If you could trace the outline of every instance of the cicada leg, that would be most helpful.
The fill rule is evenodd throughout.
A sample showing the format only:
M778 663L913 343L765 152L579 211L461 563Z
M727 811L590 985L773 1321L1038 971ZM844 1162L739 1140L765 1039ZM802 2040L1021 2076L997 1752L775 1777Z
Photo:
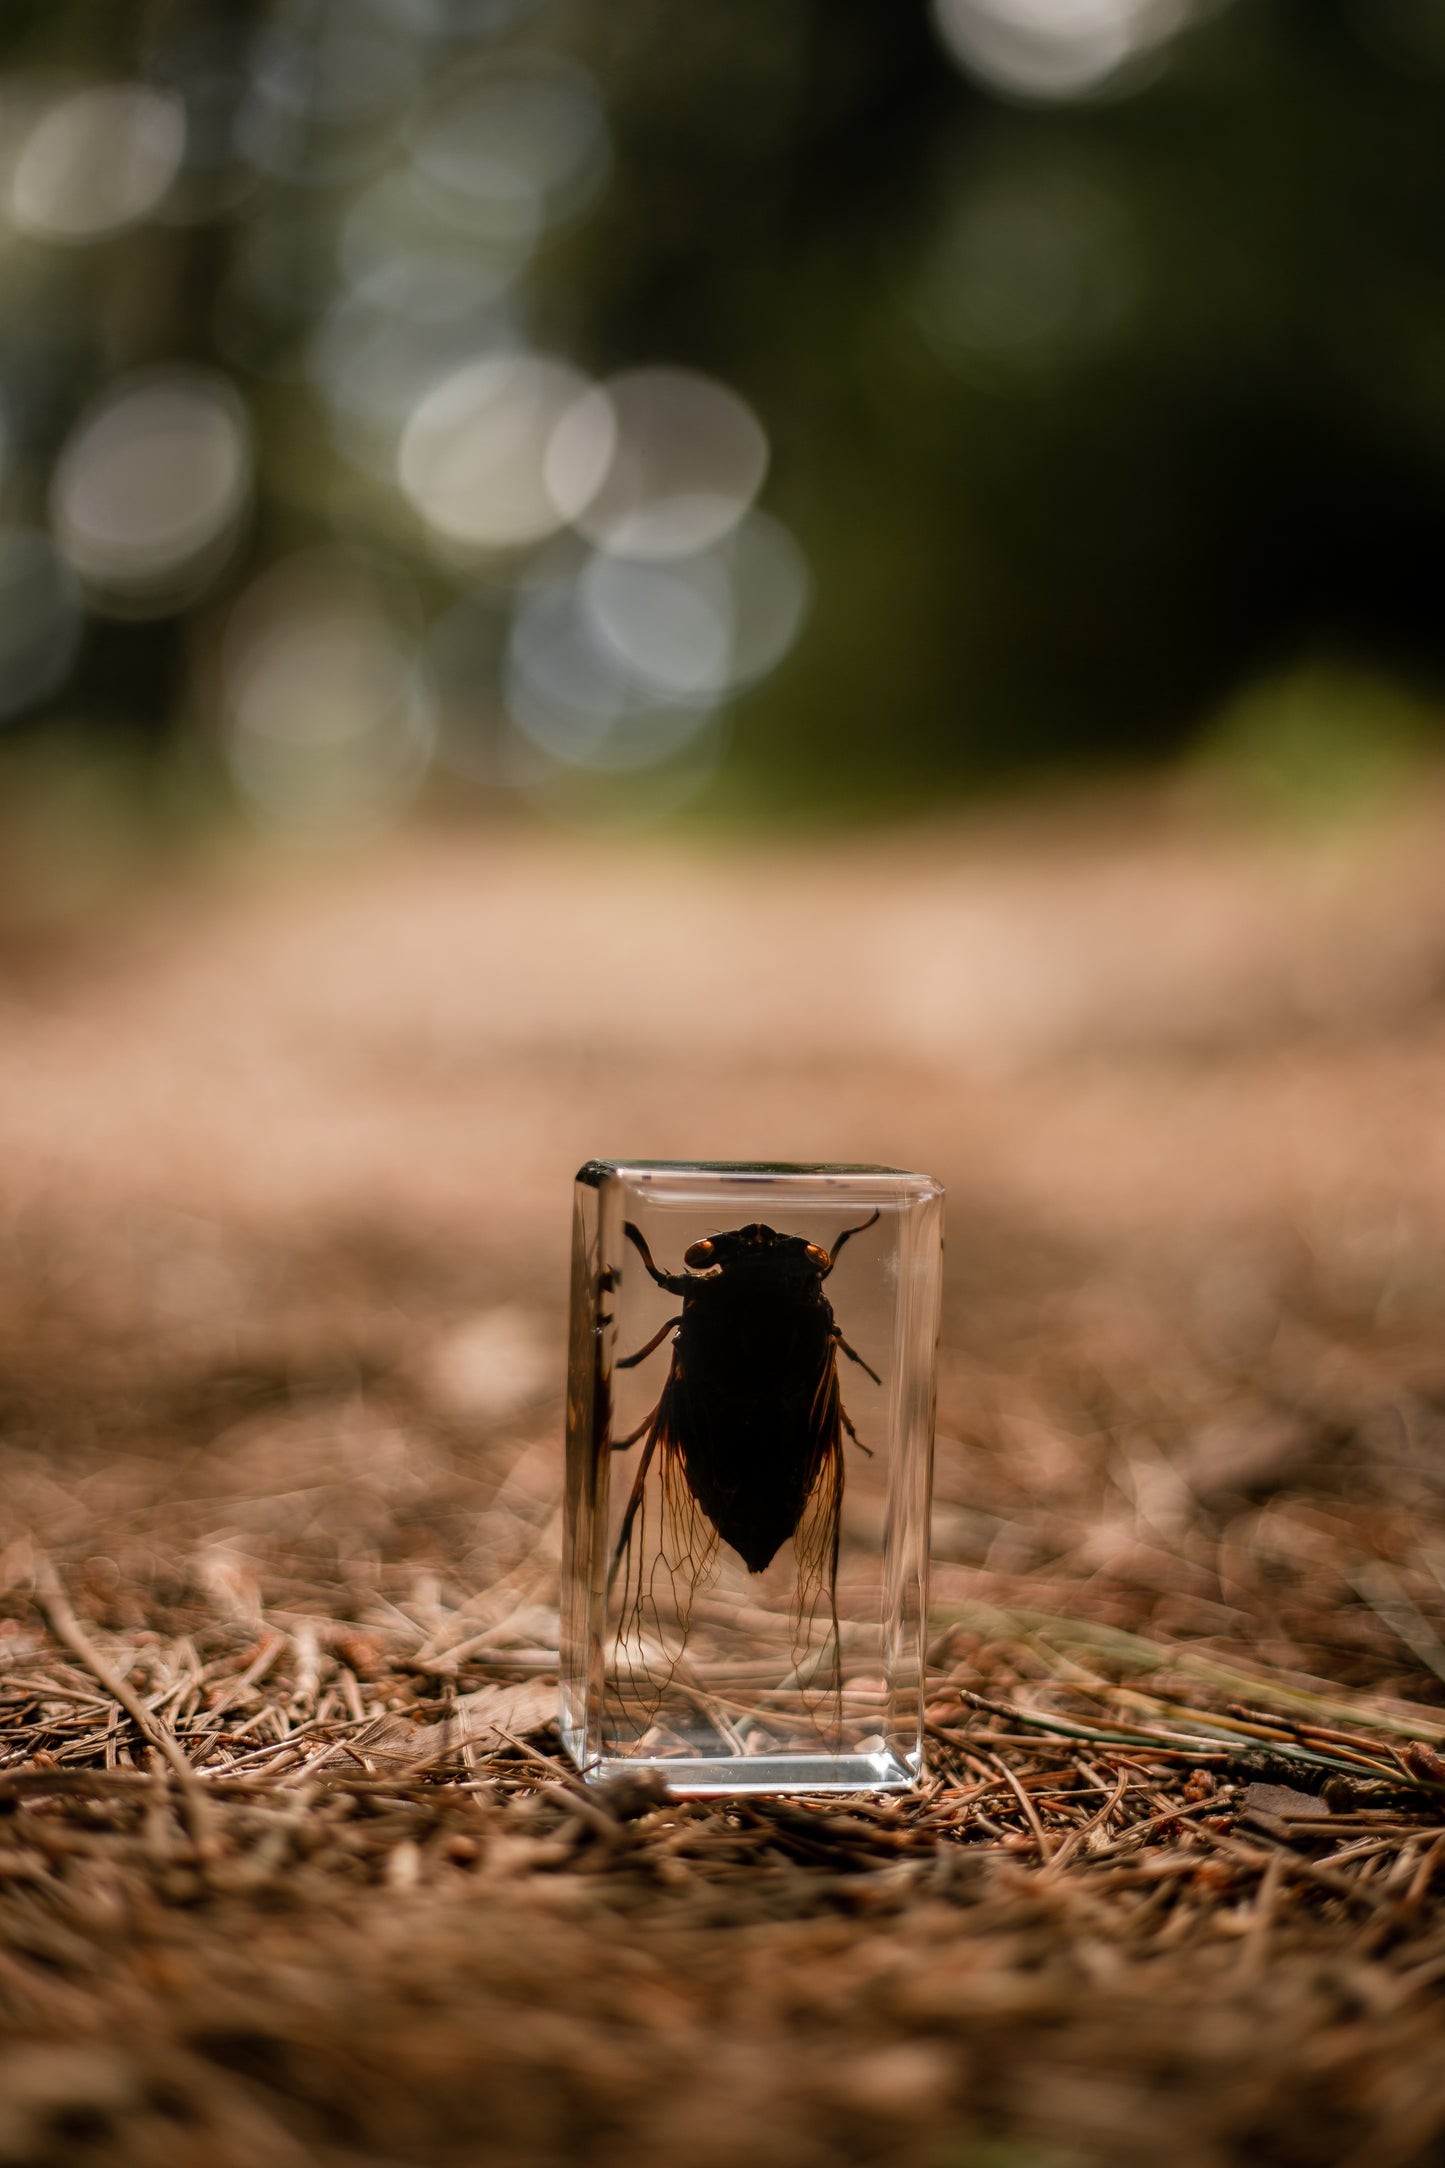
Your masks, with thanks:
M619 1360L616 1367L620 1369L629 1369L638 1365L659 1346L676 1327L681 1324L683 1320L679 1317L666 1321L644 1346L628 1357Z
M829 1255L828 1268L821 1276L825 1280L836 1265L839 1254L848 1240L872 1227L881 1217L880 1209L875 1208L869 1219L855 1227L845 1230L838 1238Z
M841 1423L852 1441L868 1457L873 1457L873 1451L862 1443L850 1418L840 1402L838 1411Z
M669 1293L684 1295L695 1283L690 1274L669 1274L656 1265L645 1238L635 1223L628 1221L624 1223L624 1234L638 1250L646 1270L655 1283Z
M881 1379L878 1374L866 1360L857 1353L842 1335L841 1329L834 1325L832 1335L843 1352L858 1365L877 1383L881 1385Z
M634 1522L643 1498L648 1470L657 1446L660 1403L641 1428L626 1441L627 1446L635 1443L644 1429L648 1433L647 1444L638 1467L632 1490L623 1517L613 1555L608 1582L608 1592L610 1597L620 1567L627 1554Z

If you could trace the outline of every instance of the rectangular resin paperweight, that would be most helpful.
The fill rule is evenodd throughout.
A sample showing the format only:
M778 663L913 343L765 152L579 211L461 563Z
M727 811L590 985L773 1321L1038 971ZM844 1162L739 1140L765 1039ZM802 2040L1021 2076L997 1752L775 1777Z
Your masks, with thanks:
M589 1780L652 1772L679 1794L910 1789L921 1775L924 1646L937 1331L941 1284L942 1188L929 1177L880 1167L592 1161L577 1175L573 1239L562 1638L562 1726L567 1749Z

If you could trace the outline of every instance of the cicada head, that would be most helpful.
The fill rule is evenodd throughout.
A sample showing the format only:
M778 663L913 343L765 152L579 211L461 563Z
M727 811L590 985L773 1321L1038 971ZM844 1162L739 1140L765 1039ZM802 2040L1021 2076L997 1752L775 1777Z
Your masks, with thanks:
M751 1223L743 1227L715 1234L692 1243L683 1256L689 1270L766 1276L771 1281L820 1280L830 1268L830 1252L803 1237L780 1233L763 1223Z

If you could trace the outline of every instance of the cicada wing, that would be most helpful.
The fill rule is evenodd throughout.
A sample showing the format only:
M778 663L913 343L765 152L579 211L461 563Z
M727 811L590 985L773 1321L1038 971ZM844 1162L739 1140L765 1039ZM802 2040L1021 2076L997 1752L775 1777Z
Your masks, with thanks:
M687 1394L679 1357L675 1354L623 1515L612 1580L614 1626L609 1677L617 1715L639 1737L662 1718L674 1693L688 1709L694 1705L686 1658L696 1594L716 1573L719 1538L688 1482L680 1437Z
M834 1355L830 1349L808 1412L808 1464L811 1480L794 1535L796 1575L793 1615L793 1681L814 1723L828 1720L836 1730L841 1717L841 1653L837 1593L845 1473L842 1440L841 1394Z

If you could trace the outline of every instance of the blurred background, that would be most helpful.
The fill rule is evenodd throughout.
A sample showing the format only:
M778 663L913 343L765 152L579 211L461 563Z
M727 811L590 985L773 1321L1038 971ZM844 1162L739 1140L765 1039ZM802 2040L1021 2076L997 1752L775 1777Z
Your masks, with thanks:
M278 1751L298 1727L442 1712L451 1694L518 1680L553 1705L570 1181L592 1156L878 1161L935 1174L948 1188L931 1657L993 1692L1105 1662L1100 1630L1408 1703L1405 1737L1433 1738L1445 1691L1445 0L3 0L0 57L0 1757L94 1755L78 1693L37 1715L36 1545L153 1708ZM375 1938L326 1958L333 2023L296 1961L342 1914L306 1840L253 2024L204 2014L260 1933L195 1905L199 1955L108 1895L88 1820L66 1913L48 1805L0 1908L58 2029L129 2042L164 1981L228 2127L216 2159L466 2159L593 2087L618 2150L578 2134L574 2158L805 2164L863 2157L862 2114L917 2161L1142 2160L1420 2161L1438 2140L1432 2058L1370 1951L1425 1997L1445 1960L1389 1923L1427 1910L1429 1872L1369 1857L1308 1984L1282 1994L1285 1894L1273 1871L1205 1954L1141 1893L1148 1971L1125 1989L1093 1903L1010 1896L1006 1986L898 2001L926 2054L862 2096L886 1989L859 1966L856 2031L789 1982L838 1979L834 1941L790 1941L787 1964L688 1963L730 1999L688 2063L659 1985L622 2042L608 1957L503 1909L427 1982L401 1881ZM933 2031L977 2011L973 2066L1004 2104L979 2151L928 2137ZM1337 2109L1372 2027L1402 2103L1389 2144ZM290 2104L334 2089L335 2119L247 2151L269 2072ZM166 2159L175 2060L135 2087L135 2161ZM840 2112L831 2154L793 2098L830 2026ZM500 1872L566 1885L526 1836ZM1078 1936L1081 1958L1055 1989L1032 1953ZM94 1951L107 1937L134 1980L107 2000ZM124 1856L170 1874L150 1814Z
M1445 1163L1437 1108L1445 1038L1445 622L1439 606L1445 490L1445 4L1427 0L745 0L679 11L648 0L8 0L0 93L0 1422L50 1544L89 1560L109 1522L150 1530L114 1586L184 1585L208 1529L317 1619L479 1595L515 1569L551 1604L570 1176L591 1156L884 1161L940 1176L951 1214L937 1541L941 1588L1229 1639L1315 1675L1445 1682L1445 1552L1426 1538L1444 1467ZM173 1518L175 1454L188 1457L197 1531ZM1376 1567L1413 1609L1380 1611Z
M0 45L0 757L13 849L35 823L172 838L239 821L296 837L375 832L410 812L635 829L677 817L814 824L1173 764L1253 801L1308 813L1388 793L1439 749L1445 638L1438 594L1445 495L1444 10L1437 0L753 0L679 19L647 0L9 0Z

